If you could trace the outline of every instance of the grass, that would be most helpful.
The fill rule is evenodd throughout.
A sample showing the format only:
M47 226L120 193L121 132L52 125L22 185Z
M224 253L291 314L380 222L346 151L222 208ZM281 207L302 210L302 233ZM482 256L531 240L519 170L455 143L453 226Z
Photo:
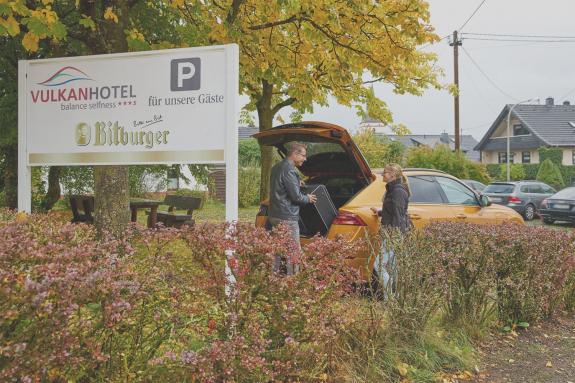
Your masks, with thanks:
M575 229L575 225L572 224L567 222L562 221L558 221L552 224L546 224L540 219L537 218L531 221L526 221L526 224L530 226L544 226L548 228L559 230L571 231L571 230Z
M204 202L203 208L193 211L193 217L196 222L221 222L225 221L225 204L217 200L211 199ZM252 207L239 208L238 215L238 220L241 222L255 222L255 218L259 208L258 206L250 206ZM69 206L65 200L59 200L52 210L52 213L68 216L70 220L73 217ZM144 209L140 209L138 212L137 222L142 225L146 225L147 220L147 216ZM159 211L167 211L167 206L160 205ZM185 214L186 210L177 210L176 213Z
M344 316L356 318L334 345L338 350L337 375L340 381L353 382L394 382L398 381L423 382L436 382L467 370L471 370L478 360L470 336L460 329L442 322L438 317L417 333L409 337L390 331L390 321L394 321L384 304L366 299L351 299L343 304Z

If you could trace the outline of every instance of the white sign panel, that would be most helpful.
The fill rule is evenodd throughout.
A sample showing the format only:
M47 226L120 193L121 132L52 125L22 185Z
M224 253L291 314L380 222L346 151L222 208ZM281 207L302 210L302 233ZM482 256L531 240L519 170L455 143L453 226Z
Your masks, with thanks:
M177 163L223 163L225 159L226 138L237 134L235 104L237 99L238 60L237 45L179 49L121 54L27 61L25 67L26 76L24 96L26 103L25 110L27 153L26 162L29 166L42 165Z
M226 163L226 219L231 222L237 219L237 173L238 149L237 112L239 77L239 52L237 44L230 45L118 54L25 61L19 61L19 107L18 115L19 137L18 210L31 211L31 179L30 166L47 165L107 165L197 163Z

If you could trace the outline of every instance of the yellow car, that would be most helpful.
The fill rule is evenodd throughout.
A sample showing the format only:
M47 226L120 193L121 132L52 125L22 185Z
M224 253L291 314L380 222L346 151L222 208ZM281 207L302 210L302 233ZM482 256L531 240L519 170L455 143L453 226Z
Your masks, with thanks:
M315 184L324 185L337 211L337 215L325 230L318 226L322 222L305 222L300 218L300 236L302 245L315 235L319 233L331 238L342 235L350 241L357 241L378 234L380 220L369 208L381 208L385 185L380 172L372 170L346 130L339 126L321 122L302 122L279 126L254 135L260 145L275 147L281 157L286 157L286 143L295 141L305 143L307 148L307 161L299 168L308 185ZM408 213L415 227L420 227L432 221L442 220L483 224L497 224L507 222L524 223L522 217L512 209L499 205L492 205L487 197L476 193L457 178L438 170L407 168L403 172L408 178L411 191ZM368 281L372 272L373 264L367 250L349 261L350 265L359 269L363 278ZM267 219L268 201L262 201L256 220L256 226L264 226Z

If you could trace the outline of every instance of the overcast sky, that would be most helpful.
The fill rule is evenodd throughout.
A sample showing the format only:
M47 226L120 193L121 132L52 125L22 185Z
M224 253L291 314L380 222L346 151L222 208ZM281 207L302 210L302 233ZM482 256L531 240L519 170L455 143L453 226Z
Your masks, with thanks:
M554 97L556 105L566 100L575 101L575 38L568 42L547 42L543 43L464 40L463 47L483 71L501 91L492 85L461 49L459 54L460 72L460 122L463 134L471 134L479 141L506 103L512 103L539 96L543 104L546 97ZM472 33L510 34L556 36L575 36L575 0L487 0L462 31ZM430 90L420 97L393 94L385 84L375 84L374 89L377 96L387 102L394 116L394 122L404 124L415 134L448 132L454 134L453 99L448 93ZM431 19L438 35L443 37L460 28L483 0L430 0ZM356 129L361 120L353 110L339 105L333 100L329 108L317 108L314 114L306 115L305 119L333 122L351 130ZM438 53L438 64L445 70L444 82L453 82L453 50L446 39L426 49Z

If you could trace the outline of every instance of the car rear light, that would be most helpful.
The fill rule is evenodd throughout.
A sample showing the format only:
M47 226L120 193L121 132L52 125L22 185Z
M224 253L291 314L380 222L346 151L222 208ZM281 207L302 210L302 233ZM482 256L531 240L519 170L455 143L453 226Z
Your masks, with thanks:
M268 206L263 204L261 206L260 204L259 212L258 210L257 216L267 216L268 214Z
M547 208L548 200L547 198L545 199L541 202L540 208L546 209Z
M344 212L338 214L332 223L334 225L342 225L363 226L367 226L367 224L357 215L353 213Z
M515 196L511 196L508 198L508 202L511 203L521 203L522 201L521 199Z

